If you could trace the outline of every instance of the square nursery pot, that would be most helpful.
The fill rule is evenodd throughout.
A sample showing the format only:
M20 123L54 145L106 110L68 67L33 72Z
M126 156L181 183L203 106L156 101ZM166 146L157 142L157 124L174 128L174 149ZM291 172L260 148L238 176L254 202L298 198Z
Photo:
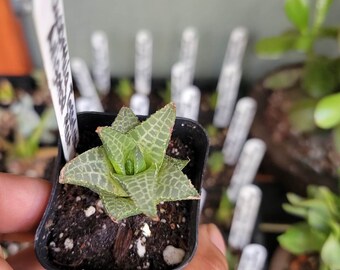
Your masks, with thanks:
M42 266L48 269L62 270L77 269L181 269L191 260L196 250L199 218L199 200L168 202L158 205L158 214L161 221L154 221L143 215L139 215L125 219L117 223L112 221L104 212L98 195L85 188L72 185L63 185L58 183L59 172L65 163L61 147L59 145L59 154L55 166L53 176L53 186L49 203L36 233L35 244L36 254ZM188 157L190 161L183 171L189 178L196 189L200 192L203 172L208 150L208 139L204 130L199 124L191 120L178 118L176 121L167 153L177 158ZM110 126L116 115L105 113L80 113L78 119L80 138L77 148L77 153L81 153L93 147L101 145L100 139L95 131L98 126ZM170 265L163 260L163 251L170 246L181 249L180 253L184 256L181 262ZM150 237L144 234L146 223L152 232ZM139 117L141 121L147 117Z

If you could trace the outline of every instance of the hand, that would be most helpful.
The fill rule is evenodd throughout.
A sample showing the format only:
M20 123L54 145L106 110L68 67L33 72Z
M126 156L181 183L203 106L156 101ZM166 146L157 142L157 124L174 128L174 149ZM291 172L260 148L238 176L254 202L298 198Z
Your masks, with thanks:
M10 175L11 174L0 173L0 215L1 219L0 226L0 241L33 241L35 230L41 219L47 204L51 189L51 185L47 181L39 179L32 179L27 177ZM186 270L197 270L201 269L222 270L227 270L228 268L225 256L225 246L223 238L217 227L212 224L207 225L200 225L199 232L199 239L197 251L193 259L186 268ZM43 268L36 259L33 246L32 246L10 257L5 262L0 249L0 270L42 270Z

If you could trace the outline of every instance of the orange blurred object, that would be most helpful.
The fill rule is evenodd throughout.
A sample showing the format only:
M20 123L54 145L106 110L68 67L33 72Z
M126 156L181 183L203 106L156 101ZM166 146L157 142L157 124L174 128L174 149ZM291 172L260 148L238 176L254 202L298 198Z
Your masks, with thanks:
M19 21L16 17L14 13L11 5L10 0L1 0L0 3L0 75L7 76L20 76L29 75L32 70L32 64L22 29Z

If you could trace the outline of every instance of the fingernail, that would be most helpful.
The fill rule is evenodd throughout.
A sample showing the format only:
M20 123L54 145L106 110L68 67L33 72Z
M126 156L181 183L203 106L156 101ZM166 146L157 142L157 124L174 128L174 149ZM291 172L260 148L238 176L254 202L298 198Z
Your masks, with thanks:
M209 237L212 243L225 255L226 253L226 248L224 240L222 235L220 231L216 225L214 224L210 224L209 223L208 228Z
M5 254L0 244L0 258L5 259Z

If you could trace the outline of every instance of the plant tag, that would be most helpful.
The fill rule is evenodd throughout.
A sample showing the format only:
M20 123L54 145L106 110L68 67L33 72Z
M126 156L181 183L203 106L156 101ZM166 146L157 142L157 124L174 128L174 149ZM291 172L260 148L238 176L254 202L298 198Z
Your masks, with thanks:
M109 45L107 36L105 32L101 31L94 31L91 36L92 58L92 72L94 80L95 85L98 90L102 95L106 95L110 91L111 85L110 59L109 52Z
M77 112L95 111L97 111L93 109L93 102L92 98L88 97L85 97L81 96L77 98L76 99L76 106Z
M232 65L236 65L237 67L241 67L248 40L248 30L244 27L236 27L232 32L230 36L223 63L223 66Z
M198 39L198 34L196 29L192 27L188 27L183 31L181 43L180 56L179 61L183 63L186 67L187 76L186 77L187 81L187 85L192 85L194 77L197 54L198 44L199 37Z
M137 115L148 115L149 113L149 109L150 103L149 98L145 95L138 93L137 93L133 95L132 96L130 100L130 107L133 112Z
M233 202L235 202L238 196L240 189L244 186L253 182L266 150L266 145L261 139L253 138L246 141L243 148L230 181L230 184L227 190L227 195L229 199Z
M207 195L207 191L203 188L201 188L200 203L200 213L202 213L205 203Z
M242 188L237 199L228 240L229 245L233 248L237 250L241 250L250 243L253 232L259 209L261 200L262 194L261 190L256 186L251 184L243 187Z
M200 108L201 93L199 89L195 86L187 86L183 91L180 96L180 103L178 111L178 116L188 118L193 120L197 122Z
M135 51L135 82L134 80L136 92L146 95L149 95L151 91L151 87L152 65L152 56L153 44L152 37L150 32L146 30L141 30L136 34Z
M73 76L78 87L79 92L81 96L89 98L93 99L92 100L91 112L92 111L97 111L102 112L104 111L99 97L95 87L88 68L84 60L80 58L72 58L71 60L71 64Z
M228 126L230 122L234 108L238 93L241 76L241 72L240 68L235 65L231 65L229 66L225 66L219 79L217 87L217 92L218 92L216 108L213 120L213 124L217 127L224 128Z
M187 85L187 81L185 76L187 75L186 70L186 68L184 64L180 62L174 64L171 70L171 100L175 103L177 107L178 112L181 94L181 93Z
M68 162L75 154L75 148L78 142L79 134L72 80L69 54L67 40L63 4L62 0L49 1L43 0L33 0L33 17L34 21L43 62L57 120L60 136L65 158Z
M241 256L237 270L262 270L264 269L267 257L267 252L266 248L259 244L248 244L244 249L241 255Z
M223 147L222 151L224 156L225 163L229 165L235 165L239 156L244 143L246 140L251 126L256 112L256 102L253 98L249 97L243 97L237 102L235 110L228 131Z

